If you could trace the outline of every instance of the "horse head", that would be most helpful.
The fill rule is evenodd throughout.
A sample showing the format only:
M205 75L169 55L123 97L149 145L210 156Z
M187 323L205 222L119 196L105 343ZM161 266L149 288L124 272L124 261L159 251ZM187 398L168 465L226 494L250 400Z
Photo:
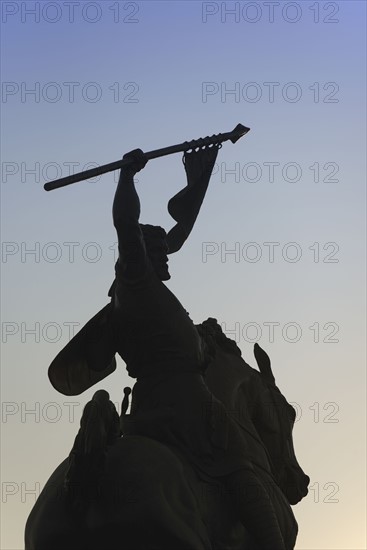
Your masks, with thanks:
M215 319L210 318L199 326L199 330L211 357L205 375L206 383L215 396L224 404L228 412L251 438L255 460L264 463L259 446L259 441L266 455L273 476L290 504L295 504L308 494L307 486L310 480L300 467L295 455L292 432L296 416L294 408L289 404L276 385L269 357L259 345L255 344L254 353L260 371L255 370L245 362L241 355L241 351L234 341L227 337Z
M294 449L292 433L296 417L296 411L287 401L276 385L269 356L259 345L255 343L254 352L259 369L262 389L259 393L259 398L254 411L254 424L269 454L272 471L280 487L290 503L294 505L307 495L310 478L304 473L297 460Z

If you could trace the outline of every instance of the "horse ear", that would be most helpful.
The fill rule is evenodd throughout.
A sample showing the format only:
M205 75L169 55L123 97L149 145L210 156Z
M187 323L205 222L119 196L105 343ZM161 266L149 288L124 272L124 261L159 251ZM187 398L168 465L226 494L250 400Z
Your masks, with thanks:
M264 379L271 384L275 385L275 379L271 369L271 364L270 359L266 352L255 342L254 349L254 354L261 374Z

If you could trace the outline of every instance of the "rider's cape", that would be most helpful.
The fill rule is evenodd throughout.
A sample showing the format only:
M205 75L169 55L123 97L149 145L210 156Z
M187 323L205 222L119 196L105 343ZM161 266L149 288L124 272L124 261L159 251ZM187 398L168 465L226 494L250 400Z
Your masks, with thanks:
M59 353L52 362L48 370L48 375L52 385L58 391L65 395L78 395L103 379L116 369L116 336L113 301L114 284L109 293L113 300L87 322L84 326ZM177 223L167 234L167 242L170 254L179 250L189 235L195 222L205 195L220 145L204 148L184 154L184 163L187 179L187 185L168 202L168 210L170 214Z

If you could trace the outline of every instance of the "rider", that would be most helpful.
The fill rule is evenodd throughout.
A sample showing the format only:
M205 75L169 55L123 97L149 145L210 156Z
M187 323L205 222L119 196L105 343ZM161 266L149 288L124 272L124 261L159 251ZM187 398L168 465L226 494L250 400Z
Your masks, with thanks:
M161 227L139 224L140 203L134 184L134 174L145 166L147 160L142 150L136 150L123 157L133 161L122 169L113 204L113 218L118 237L119 258L116 264L116 278L110 290L115 320L116 349L126 364L128 373L137 380L133 389L130 427L126 433L145 435L172 446L207 474L221 478L245 527L252 535L262 550L287 550L273 505L266 488L255 472L247 452L247 444L234 422L228 417L223 406L207 388L203 376L208 359L205 343L183 306L163 282L169 279L166 233ZM185 163L195 162L197 151L185 155Z

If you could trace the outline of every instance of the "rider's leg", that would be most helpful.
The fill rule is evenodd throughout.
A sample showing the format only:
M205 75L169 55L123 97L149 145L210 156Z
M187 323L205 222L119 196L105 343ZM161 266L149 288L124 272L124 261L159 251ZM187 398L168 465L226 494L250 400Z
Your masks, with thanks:
M274 507L267 491L264 485L254 473L249 470L241 469L223 478L225 489L229 496L237 512L242 523L254 538L262 550L286 550L286 545L282 535Z

